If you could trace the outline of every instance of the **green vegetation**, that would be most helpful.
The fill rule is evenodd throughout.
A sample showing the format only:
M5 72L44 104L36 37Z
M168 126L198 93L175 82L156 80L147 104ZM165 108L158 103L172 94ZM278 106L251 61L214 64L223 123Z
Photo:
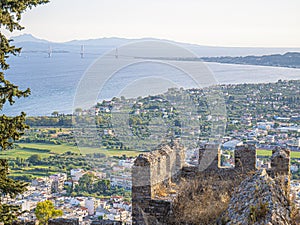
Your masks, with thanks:
M272 150L262 150L258 149L257 151L257 155L260 156L266 156L271 157L272 153ZM300 159L300 152L296 152L292 151L291 154L291 158L296 158Z
M224 129L224 123L216 124L212 130L211 114L208 102L208 93L211 89L199 89L181 90L171 88L165 93L160 95L134 99L114 98L110 101L103 101L90 110L77 109L74 116L61 114L54 112L52 116L28 117L26 123L32 126L31 130L26 131L25 136L17 143L24 144L46 144L76 146L82 146L84 152L92 152L97 148L109 150L113 149L126 151L130 148L145 149L155 145L163 131L166 141L174 137L188 137L192 135L183 127L189 126L200 130L199 136L201 141L206 141L210 139L213 131ZM290 123L295 125L300 124L299 110L300 98L295 94L300 88L300 80L288 81L279 80L275 83L224 85L218 86L218 90L223 93L226 105L227 120L226 135L237 139L248 140L246 132L254 129L258 122L271 122L275 125L263 135L254 138L253 142L271 144L265 139L268 135L281 137L275 128L281 127L282 123L275 118L285 117L290 119ZM188 116L184 102L191 102L195 107L196 113ZM125 112L129 113L128 124L123 122L118 110L123 114ZM298 133L287 133L289 139L297 138ZM128 126L132 135L125 134L122 127ZM117 139L123 135L131 146L127 146L124 141ZM173 107L169 102L177 102ZM161 127L157 121L164 123ZM112 113L113 108L119 109ZM73 151L70 146L68 151ZM74 127L70 128L73 122Z
M59 172L66 172L66 169L80 168L85 164L80 164L81 166L77 166L71 163L66 166L64 170L59 169L65 160L67 162L72 162L72 160L75 164L78 160L83 162L87 161L88 157L93 157L93 154L101 154L104 158L111 157L120 157L124 155L127 157L135 157L142 152L137 151L109 149L109 150L102 148L92 148L86 147L80 152L76 146L71 146L64 144L60 145L46 144L24 143L25 144L20 144L14 149L0 153L0 158L4 158L9 159L10 163L11 171L10 176L15 178L26 177L25 181L30 181L29 177L38 177L45 176ZM257 152L258 157L271 157L273 151L269 150L262 150L258 149ZM300 158L300 152L291 152L291 158ZM40 162L46 161L51 161L52 157L60 160L48 164L45 162L43 166ZM22 161L22 163L18 163L17 161ZM17 165L21 165L18 167Z
M78 184L73 187L74 186L69 187L69 186L65 187L69 196L84 196L89 197L87 196L98 197L107 197L115 195L121 195L125 197L126 198L131 198L131 190L126 190L123 188L114 187L110 185L110 180L100 179L99 179L91 173L87 173L82 176L79 180Z
M264 218L267 214L269 209L268 208L268 203L263 203L261 200L258 205L251 205L250 208L249 220L250 224L253 224L264 219Z
M76 110L75 116L72 121L72 115L64 115L54 111L52 116L33 117L27 118L27 123L33 126L11 150L0 154L0 158L10 159L10 165L14 166L10 176L28 181L33 177L45 176L57 172L65 172L73 168L82 168L89 169L104 164L101 160L91 165L85 164L87 154L102 154L106 157L123 156L132 157L136 156L141 152L131 150L116 138L114 128L111 121L112 115L116 121L116 117L110 109L117 106L122 112L128 110L129 116L129 125L133 134L139 138L135 145L137 149L147 148L150 141L146 138L150 135L149 124L156 119L161 119L167 126L166 132L172 136L182 136L181 124L195 123L195 127L200 125L200 139L205 141L211 132L211 122L206 120L209 115L205 90L192 89L187 91L175 89L169 89L167 93L160 96L141 98L136 100L121 98L115 98L110 101L104 101L96 105L95 109L88 111L80 109ZM300 98L292 94L300 88L300 81L278 81L277 83L257 84L224 85L220 87L224 94L227 107L228 124L226 132L228 136L239 136L246 130L251 130L258 121L274 121L274 115L285 117L297 114L297 108ZM167 101L185 102L187 97L197 106L197 112L200 116L193 119L189 116L185 118L180 116L184 110L184 105L177 104L174 108ZM257 153L259 157L270 157L273 151L259 149ZM41 163L36 164L27 158L37 154L42 158ZM68 153L72 153L72 159L74 163L65 164L63 160L67 161ZM300 158L300 152L291 151L291 158ZM124 101L128 101L126 105L133 105L127 109L122 108ZM275 133L275 129L266 131L266 135L271 135ZM288 132L288 138L295 138L297 134ZM58 157L56 162L47 162L54 157ZM259 136L256 141L262 141L265 137ZM22 158L25 162L19 163L17 158ZM298 124L299 120L294 118L293 123ZM70 122L74 123L74 128L70 127ZM280 122L276 121L275 125L280 126ZM151 126L151 135L155 134ZM158 130L159 135L162 130Z
M295 115L299 115L299 111L300 97L296 94L300 87L300 80L284 81L280 80L275 83L253 84L223 85L222 87L226 103L228 120L227 135L231 135L238 131L244 131L248 129L253 129L253 125L255 125L259 122L269 121L272 122L276 122L275 127L279 127L278 121L276 121L275 116L289 118L289 122L296 124L294 125L300 124L299 116L291 117ZM270 131L270 135L275 134ZM293 135L290 133L289 137Z
M226 56L224 57L206 57L202 58L203 61L210 62L215 62L233 64L239 64L246 65L244 64L252 65L273 66L279 67L300 68L300 53L296 52L287 52L287 53L280 55L282 54L269 55L257 56L235 57Z
M13 198L17 196L18 194L22 193L26 190L27 184L23 182L19 181L17 181L8 177L9 172L7 160L0 160L0 191L1 195L5 196L9 196ZM0 202L0 222L2 222L6 225L8 225L12 224L12 221L16 220L19 213L20 208L18 206L6 204L1 201Z
M2 112L3 106L6 104L14 105L16 99L24 97L28 97L30 93L30 89L24 90L20 90L19 87L9 81L5 77L4 72L10 68L7 59L12 55L16 55L21 52L21 48L17 48L10 44L11 40L7 39L7 37L0 32L0 108L0 112ZM20 215L20 208L16 206L3 203L2 198L5 197L14 197L19 194L24 192L26 189L26 184L22 182L14 180L8 177L9 170L7 160L5 159L0 159L0 223L7 225L12 224L12 222L16 220L18 215ZM10 32L17 30L22 30L23 28L20 24L21 17L24 12L34 7L48 2L48 0L1 0L0 7L0 23L1 31L3 29ZM11 147L14 141L19 140L21 136L28 127L25 123L25 113L21 111L20 115L13 117L9 117L1 113L0 118L0 151L4 151Z
M92 148L86 147L82 148L80 152L76 146L70 146L65 144L59 145L27 143L23 144L19 144L16 148L9 151L3 152L0 153L0 157L9 159L9 166L11 167L10 176L12 178L29 182L36 177L46 176L60 172L66 173L72 169L77 168L82 168L86 170L90 170L96 168L100 168L104 166L109 158L114 158L134 157L141 153L137 151L123 150L96 148Z
M63 215L63 212L64 211L55 209L53 202L49 200L45 200L47 201L40 202L38 203L36 208L35 210L35 214L38 220L39 220L39 224L44 225L48 225L48 221L53 218L55 218Z
M51 127L51 126L56 127L72 127L72 118L70 115L58 114L58 112L53 112L51 117L46 116L30 117L26 118L26 124L30 125L30 126Z
M76 153L85 155L95 153L102 153L109 157L116 156L120 156L125 155L129 157L137 156L140 152L132 150L105 149L105 148L82 147L79 151L78 146L71 146L66 144L58 145L50 144L28 143L19 143L15 148L5 152L0 152L0 158L11 159L18 157L26 159L35 154L39 154L43 158L48 157L52 155L61 154L68 152Z

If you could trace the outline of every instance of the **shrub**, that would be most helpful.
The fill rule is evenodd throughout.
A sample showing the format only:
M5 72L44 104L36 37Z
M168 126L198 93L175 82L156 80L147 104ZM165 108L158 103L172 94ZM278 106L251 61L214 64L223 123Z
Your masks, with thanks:
M268 209L268 203L263 203L261 200L258 204L258 205L253 206L252 204L250 207L250 209L249 220L252 224L253 223L257 222L263 219L267 215Z
M194 180L190 181L185 181L181 182L180 187L178 192L179 194L174 203L173 211L174 215L170 224L215 224L220 218L221 224L226 222L229 218L222 217L222 213L227 209L230 199L235 187L237 187L244 178L244 175L237 176L236 174L232 174L233 176L228 175L223 177L218 174L213 173L208 176L198 175Z

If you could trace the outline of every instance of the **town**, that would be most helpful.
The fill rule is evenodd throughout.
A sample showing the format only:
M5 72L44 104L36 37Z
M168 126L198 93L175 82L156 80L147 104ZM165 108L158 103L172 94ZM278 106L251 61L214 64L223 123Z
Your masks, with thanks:
M45 200L52 200L56 208L63 210L63 218L78 218L81 224L89 224L93 221L102 220L119 221L125 224L132 224L131 211L131 195L132 181L131 168L137 155L147 150L147 138L150 134L147 127L151 118L158 117L165 121L168 126L167 135L179 138L185 135L181 130L182 124L188 121L200 122L200 145L204 145L209 142L208 137L211 131L211 118L208 105L203 103L205 99L205 89L195 89L187 90L190 99L198 105L198 116L181 117L179 112L185 109L185 104L173 106L166 99L183 99L187 97L182 94L182 90L170 89L163 95L136 99L115 98L110 101L105 101L88 110L78 109L75 113L75 128L70 128L71 115L65 115L55 112L49 117L29 117L26 122L32 127L14 147L10 152L33 151L28 158L16 157L9 157L12 177L29 182L30 186L24 194L17 196L17 201L6 198L6 202L18 204L26 213L19 218L24 221L36 220L34 210L38 202ZM286 147L291 150L291 168L292 178L291 187L295 194L295 200L300 205L300 125L300 118L299 97L295 97L295 93L299 93L300 87L300 81L280 81L274 83L258 84L220 85L220 89L224 95L227 113L225 133L221 139L221 167L234 168L234 152L237 145L244 144L251 144L257 146L257 155L256 168L270 169L270 159L272 150L277 146ZM129 111L129 126L134 135L140 137L136 143L131 141L132 146L127 146L119 140L112 124L112 113L121 112L124 102L132 106ZM196 148L189 148L186 152L186 165L196 165L199 156ZM99 140L95 140L91 134L96 129L89 126L91 117L95 117ZM65 150L57 154L44 148L55 146ZM88 152L75 152L75 148L82 148ZM152 138L162 133L151 133ZM189 129L188 134L193 133ZM83 123L84 128L80 127Z
M4 202L20 206L21 210L27 212L18 218L24 222L35 221L36 217L34 211L38 203L47 200L53 201L55 207L63 211L63 218L77 218L80 224L90 224L91 221L98 220L103 220L120 221L125 224L132 224L131 219L131 200L125 197L124 192L119 192L123 195L98 196L94 197L91 194L89 197L78 195L74 197L74 193L68 194L68 189L73 186L76 187L80 187L84 184L89 185L83 182L87 177L92 176L96 179L91 182L101 181L106 178L106 174L93 172L94 171L85 171L82 169L70 169L70 180L68 175L64 173L53 174L47 177L41 177L32 180L26 192L17 196L16 199L4 199ZM131 190L131 174L125 171L130 169L133 163L132 159L119 160L118 164L112 167L113 172L109 180L105 180L106 188L103 184L96 187L100 189L109 189L110 186Z

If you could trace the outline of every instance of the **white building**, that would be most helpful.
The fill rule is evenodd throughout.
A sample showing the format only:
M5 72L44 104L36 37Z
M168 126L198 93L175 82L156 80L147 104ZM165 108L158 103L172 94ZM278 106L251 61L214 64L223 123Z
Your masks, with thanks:
M23 200L16 203L16 204L20 206L21 206L21 211L30 211L31 209L31 205L30 201L26 200Z
M75 198L71 198L70 203L71 205L76 206L85 206L85 200L82 198L77 198L79 197Z
M98 201L94 200L96 199L91 197L89 199L88 197L85 201L85 206L87 209L89 215L94 215L95 213L95 211L98 206Z
M131 177L126 175L127 174L124 174L120 175L111 175L110 180L112 186L122 187L126 189L131 189L132 185L132 181Z
M273 127L274 123L272 122L258 122L257 124L257 128L263 130L269 130Z
M78 182L81 177L85 174L84 170L80 169L73 169L69 172L71 173L72 180Z
M297 172L299 169L298 165L294 164L290 166L291 173L292 172Z
M119 160L119 166L121 166L127 168L132 168L133 164L133 160L127 160L129 159L125 160Z

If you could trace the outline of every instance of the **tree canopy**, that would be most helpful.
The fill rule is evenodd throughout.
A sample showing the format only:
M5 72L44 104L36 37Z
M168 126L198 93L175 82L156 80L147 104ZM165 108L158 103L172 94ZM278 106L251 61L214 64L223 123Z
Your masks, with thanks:
M30 89L20 90L18 86L6 79L4 72L10 68L7 59L12 55L20 53L21 49L11 44L12 40L8 39L5 35L0 32L0 150L7 150L12 145L13 141L18 140L28 126L25 123L25 113L21 111L19 116L8 116L2 113L3 107L6 103L13 105L16 99L23 97L27 97L30 93ZM11 224L16 219L20 212L19 207L12 205L5 204L2 198L7 196L14 197L18 194L24 192L26 189L26 184L21 182L12 180L8 176L9 172L7 160L1 159L0 164L0 221L6 225ZM0 0L0 28L5 29L11 32L24 29L21 25L20 22L22 14L27 10L31 8L48 2L48 0Z
M36 164L37 164L42 160L41 156L37 154L34 154L30 156L27 160L29 162L35 165Z
M27 97L30 93L30 89L24 90L20 90L18 86L12 83L6 79L4 75L4 71L9 69L9 64L6 62L10 55L15 55L21 52L21 48L18 48L11 44L11 40L8 39L5 35L0 32L0 101L0 110L2 111L4 104L8 102L11 105L15 104L15 98ZM48 2L48 0L1 0L0 5L0 27L6 29L11 32L15 30L21 30L25 28L20 25L21 16L26 10L30 9L35 6ZM23 132L27 127L24 122L25 122L25 113L21 112L20 116L10 117L3 115L0 116L0 149L4 150L11 146L13 141L19 139Z
M47 225L49 220L50 219L58 217L63 215L63 214L62 210L59 210L55 209L53 202L49 200L45 200L47 201L40 202L38 203L36 208L35 210L35 214L38 220L39 220L39 224L43 225Z

